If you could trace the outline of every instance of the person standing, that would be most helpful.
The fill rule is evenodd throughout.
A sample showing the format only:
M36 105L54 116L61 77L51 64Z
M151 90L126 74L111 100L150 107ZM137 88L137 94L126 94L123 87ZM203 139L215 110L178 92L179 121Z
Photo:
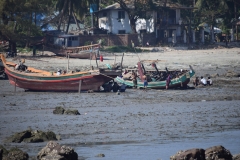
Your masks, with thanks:
M132 76L133 84L133 88L137 88L137 75L133 70L132 72Z
M196 77L193 83L194 86L198 86L199 84L199 79L200 78Z
M166 80L166 91L169 87L170 82L171 84L171 75L169 74Z
M143 75L144 85L144 89L146 89L148 85L148 83L146 75Z

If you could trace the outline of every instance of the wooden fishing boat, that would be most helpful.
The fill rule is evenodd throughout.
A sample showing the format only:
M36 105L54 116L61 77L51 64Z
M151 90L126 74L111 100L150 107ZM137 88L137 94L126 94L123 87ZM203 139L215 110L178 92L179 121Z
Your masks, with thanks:
M99 44L87 45L88 46L71 47L62 47L57 45L49 44L45 46L45 50L48 50L54 53L58 56L65 56L65 57L69 56L71 58L88 59L96 59L98 57L99 53Z
M99 91L101 86L121 74L121 70L113 70L101 69L69 73L58 75L55 73L47 71L35 69L28 66L26 71L20 71L15 69L16 64L11 62L7 62L4 55L0 54L2 61L5 68L5 72L8 76L10 84L16 87L22 88L26 90L41 91L78 91L80 87L82 91L91 90L95 91Z
M138 74L137 83L137 87L139 88L143 88L144 86L144 80L143 76L145 75L147 78L148 84L147 88L156 89L165 89L166 87L166 79L169 74L171 75L171 81L168 88L187 87L187 85L190 81L190 79L195 73L195 72L190 65L190 70L173 70L171 71L166 69L164 70L158 70L155 63L154 62L151 64L155 70L145 70L144 66L142 62L138 62L138 66L137 69L132 70L128 70L130 74L129 73L127 77L121 76L116 77L116 81L118 82L126 85L132 87L134 86L133 82L131 78L131 71L133 71Z

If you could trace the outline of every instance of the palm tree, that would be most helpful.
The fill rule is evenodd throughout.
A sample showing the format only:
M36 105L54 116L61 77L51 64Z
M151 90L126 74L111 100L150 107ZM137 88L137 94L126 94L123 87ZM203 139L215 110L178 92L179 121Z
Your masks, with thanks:
M228 8L227 1L229 0L220 0L216 1L208 0L197 0L195 7L197 7L197 15L198 13L201 17L202 21L206 23L211 25L211 40L213 43L214 39L214 33L213 35L214 30L214 26L216 23L216 18L217 18L225 14L228 12Z
M58 25L58 29L59 31L62 24L63 18L64 16L68 17L68 22L67 26L66 33L68 32L71 18L73 17L77 26L78 26L78 29L80 29L80 27L77 21L77 18L83 18L84 16L88 11L88 10L90 3L94 3L94 0L58 0L58 1L56 5L57 10L58 8L60 19Z

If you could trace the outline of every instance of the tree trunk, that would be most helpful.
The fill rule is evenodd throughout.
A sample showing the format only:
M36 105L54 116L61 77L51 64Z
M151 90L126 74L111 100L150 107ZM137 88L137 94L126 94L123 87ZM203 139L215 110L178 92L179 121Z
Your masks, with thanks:
M69 1L69 11L68 22L66 32L67 34L69 30L70 23L72 12L73 8L72 10L73 7L71 1Z
M135 21L132 17L130 20L130 25L133 33L137 33L136 28L136 19Z
M79 30L81 30L81 29L78 22L77 21L76 17L74 12L72 12L72 15Z
M68 5L68 0L65 0L64 3L64 5L60 13L60 19L58 25L58 29L59 31L62 23L62 22L65 11Z

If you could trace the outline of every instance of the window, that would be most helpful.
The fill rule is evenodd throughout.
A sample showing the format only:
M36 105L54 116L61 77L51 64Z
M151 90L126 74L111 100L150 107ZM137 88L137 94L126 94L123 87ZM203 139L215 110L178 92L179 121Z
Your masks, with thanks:
M106 24L106 21L105 20L101 20L101 24Z
M118 34L125 34L127 32L124 30L118 30Z
M107 12L105 10L102 14L103 17L107 17Z
M71 41L77 41L78 39L78 37L69 37L68 40Z
M125 19L125 11L118 11L118 19Z

